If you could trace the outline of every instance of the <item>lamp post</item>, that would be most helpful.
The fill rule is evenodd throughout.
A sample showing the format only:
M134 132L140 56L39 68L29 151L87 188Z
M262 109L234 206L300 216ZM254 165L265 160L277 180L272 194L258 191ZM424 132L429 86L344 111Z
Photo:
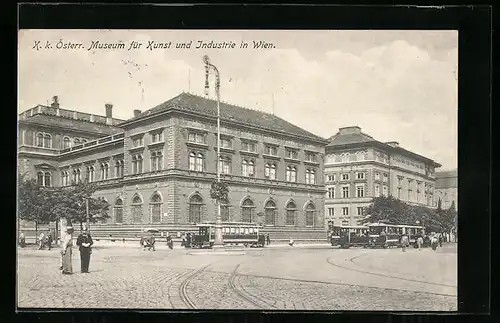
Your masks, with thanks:
M205 83L205 95L208 95L208 90L209 86L208 77L211 70L215 75L216 80L215 87L217 103L217 157L216 161L217 169L217 182L220 183L221 182L220 157L220 74L216 66L210 63L210 58L206 55L203 56L203 61L205 65L205 74L206 78ZM221 204L219 199L217 199L217 214L215 228L214 244L213 248L220 248L224 246L222 234Z

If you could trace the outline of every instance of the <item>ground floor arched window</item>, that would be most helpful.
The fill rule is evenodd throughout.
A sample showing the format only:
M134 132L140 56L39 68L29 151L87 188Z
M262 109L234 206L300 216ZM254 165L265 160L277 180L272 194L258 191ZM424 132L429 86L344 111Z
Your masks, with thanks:
M155 193L151 198L150 203L151 215L151 219L152 223L160 223L161 221L162 201L161 196L157 193Z
M315 207L313 203L310 203L306 206L305 213L306 226L310 226L311 227L315 225L315 217L316 211Z
M254 214L255 206L253 202L250 198L248 198L244 200L242 204L242 211L241 209L242 215L242 222L254 222Z
M132 201L132 218L134 223L142 223L142 215L143 217L142 208L142 200L139 196L135 196Z
M285 224L288 225L295 225L295 219L297 210L296 209L296 204L292 201L291 201L287 203L286 208L286 215Z
M197 194L195 194L190 198L189 203L189 211L188 222L191 223L200 223L202 218L202 208L204 204L201 196Z
M119 198L115 201L114 210L113 208L114 216L114 222L119 224L123 223L123 200L120 198Z
M274 201L270 200L266 202L265 207L265 224L268 225L276 225L276 205Z

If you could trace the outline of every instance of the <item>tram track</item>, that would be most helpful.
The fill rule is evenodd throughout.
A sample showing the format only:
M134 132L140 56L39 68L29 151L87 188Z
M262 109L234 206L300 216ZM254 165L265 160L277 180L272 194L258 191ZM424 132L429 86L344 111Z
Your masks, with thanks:
M451 285L447 284L430 282L421 280L406 278L401 277L387 274L372 272L374 271L369 271L356 268L352 268L347 266L343 266L332 262L331 259L334 257L329 257L331 258L327 258L327 263L338 268L342 269L370 275L388 278L404 281L418 283L426 285L438 286L441 287L456 288L456 286ZM360 257L364 255L359 255L349 258L349 262L355 265L354 259L355 259Z
M232 290L239 296L244 300L254 305L259 309L267 309L272 308L276 309L277 308L273 305L259 299L254 295L250 293L241 286L236 284L235 280L240 276L238 273L237 272L240 265L239 263L234 270L229 278L229 285ZM240 275L243 276L247 275Z
M180 309L182 308L177 299L172 297L174 288L177 292L179 301L186 306L182 309L196 309L196 306L189 296L187 292L187 288L190 282L198 276L211 265L210 264L203 267L196 269L190 271L186 273L182 273L178 274L169 287L169 301L172 308L176 309Z

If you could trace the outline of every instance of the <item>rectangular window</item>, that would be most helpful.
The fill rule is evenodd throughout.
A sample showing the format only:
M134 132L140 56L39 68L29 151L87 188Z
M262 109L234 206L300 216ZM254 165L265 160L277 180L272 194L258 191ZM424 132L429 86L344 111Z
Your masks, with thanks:
M357 179L365 179L365 174L363 172L359 172L358 174L357 172Z
M363 207L357 207L357 214L358 216L362 216L363 214Z
M255 143L251 142L242 141L242 151L252 152L256 152L256 147Z
M401 197L401 188L398 187L397 190L397 194L399 200Z
M342 173L342 180L345 180L343 181L348 180L349 180L349 174L348 173L344 173L343 175Z
M383 176L383 182L388 182L388 174L384 173Z
M345 198L349 198L349 186L343 186L342 189L342 197Z
M143 137L137 137L133 138L133 147L142 147L143 145Z
M346 216L349 215L349 208L347 207L342 207L342 215Z
M328 215L331 217L335 215L334 208L328 208Z
M311 152L306 152L305 155L305 160L311 162L316 162L316 154Z
M379 197L380 195L380 186L377 184L375 184L375 197Z
M329 187L328 190L327 195L329 199L331 199L335 198L335 188L333 187Z
M163 141L163 133L162 131L159 131L151 133L152 143L161 142Z
M378 180L376 181L380 180L380 174L381 173L377 172L375 174L375 180Z
M333 175L327 175L326 180L329 181L335 181L335 174L331 174Z
M188 141L191 142L201 144L205 144L205 134L193 132L190 132L188 135Z
M388 187L384 185L383 188L383 195L387 197L388 195Z
M220 147L223 148L230 149L232 148L232 144L231 139L225 138L221 138L220 141Z
M356 189L357 193L357 197L364 197L364 186L357 186Z
M265 148L265 154L272 156L277 156L277 147L275 146L270 145L266 145Z
M297 151L295 150L290 149L286 149L286 153L285 157L291 159L297 159L298 155Z

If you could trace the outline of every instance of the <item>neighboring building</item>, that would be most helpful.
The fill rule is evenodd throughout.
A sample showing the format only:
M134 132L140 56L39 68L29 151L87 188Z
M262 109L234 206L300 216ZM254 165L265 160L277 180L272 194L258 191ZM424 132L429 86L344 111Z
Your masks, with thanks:
M449 209L454 201L456 211L458 208L458 181L457 170L456 170L444 171L440 171L436 172L436 199L441 199L441 204L443 209Z
M392 195L407 203L435 207L437 202L434 192L435 188L435 175L434 170L441 165L428 158L401 148L397 142L382 143L362 132L360 127L353 126L340 128L338 133L330 138L330 142L325 149L325 184L326 188L325 213L325 219L333 220L335 224L356 225L365 215L364 210L371 202L373 197Z
M323 160L326 141L274 115L221 102L221 159L216 163L217 132L216 121L216 102L193 94L183 93L145 112L134 110L134 117L125 121L112 118L112 105L106 105L106 117L92 115L60 109L56 96L51 107L40 105L19 115L19 168L21 172L28 172L44 186L63 186L85 180L98 183L99 189L96 195L105 198L111 205L111 219L103 226L140 229L144 226L157 226L166 230L180 224L188 224L215 220L217 209L210 197L210 185L216 178L216 166L220 166L223 181L228 182L230 189L229 204L221 206L223 220L258 222L257 215L269 227L290 231L302 228L320 232L324 230L324 201Z

